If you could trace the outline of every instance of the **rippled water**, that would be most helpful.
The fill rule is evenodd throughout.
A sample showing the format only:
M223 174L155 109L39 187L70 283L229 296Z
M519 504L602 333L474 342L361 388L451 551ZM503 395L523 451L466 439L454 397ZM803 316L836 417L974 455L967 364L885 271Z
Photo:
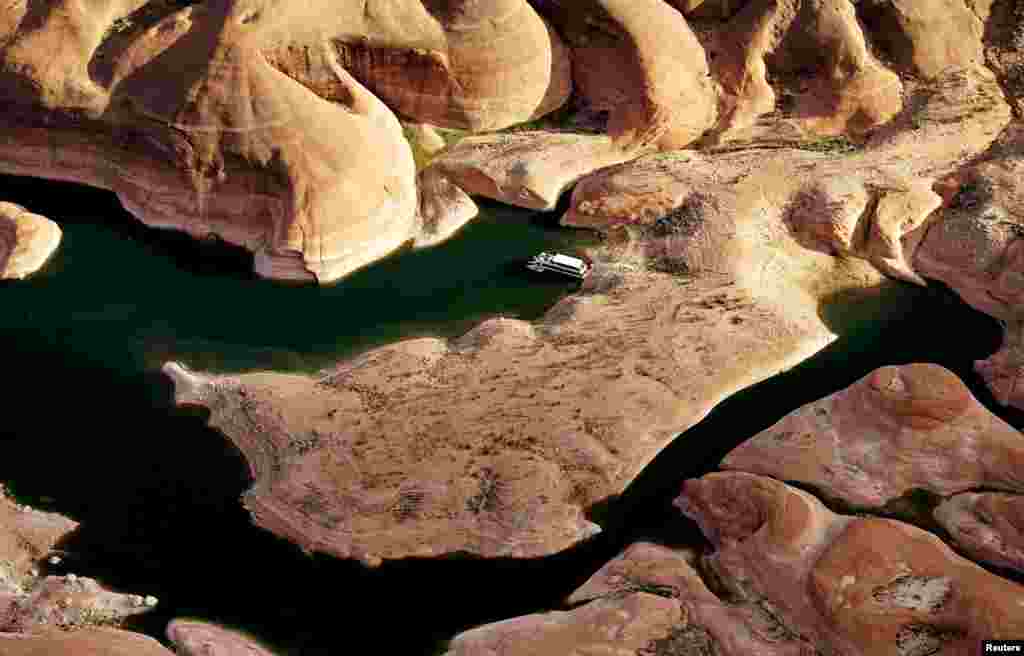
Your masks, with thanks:
M27 282L0 285L0 325L7 382L0 425L0 476L23 499L82 521L82 529L63 546L67 556L58 571L93 576L120 590L159 596L159 608L132 626L158 637L171 617L192 616L242 628L286 654L316 655L358 653L423 655L435 653L444 639L469 626L554 606L601 563L634 539L647 537L670 543L693 543L700 535L668 505L682 480L709 471L728 449L801 404L833 392L882 364L929 360L949 366L985 395L969 368L972 359L987 355L999 343L996 322L971 311L941 286L926 291L895 284L878 293L844 301L843 339L803 365L732 397L659 456L622 498L606 508L609 530L590 543L555 557L528 561L414 560L387 564L376 570L321 556L310 557L252 525L237 498L247 485L244 463L222 437L205 427L203 418L170 408L170 386L156 371L163 360L180 358L196 368L231 371L256 368L313 370L365 348L417 334L457 335L488 315L535 317L575 285L522 276L521 260L542 249L572 249L580 237L528 212L492 206L453 240L432 250L401 254L363 270L337 286L292 288L253 279L245 252L143 227L128 218L109 194L71 186L0 177L0 199L19 202L60 222L66 236L58 256L46 271Z

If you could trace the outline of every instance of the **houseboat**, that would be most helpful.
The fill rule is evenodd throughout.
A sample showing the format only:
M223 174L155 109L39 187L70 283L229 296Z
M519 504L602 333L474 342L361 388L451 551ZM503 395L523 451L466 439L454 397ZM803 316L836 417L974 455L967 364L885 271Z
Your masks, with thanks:
M554 273L582 280L590 271L590 265L582 259L558 253L543 252L530 259L526 266L530 270L543 273Z

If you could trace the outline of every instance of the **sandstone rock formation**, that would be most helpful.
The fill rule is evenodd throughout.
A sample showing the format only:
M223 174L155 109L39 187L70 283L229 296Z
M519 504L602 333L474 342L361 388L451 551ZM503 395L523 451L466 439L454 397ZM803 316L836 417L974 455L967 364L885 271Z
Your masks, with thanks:
M1024 496L996 493L965 493L954 496L937 507L934 512L935 518L949 533L954 543L974 559L1024 572Z
M672 627L682 620L679 604L671 599L640 592L616 598L599 599L571 611L557 611L520 617L472 629L455 637L444 656L483 656L491 654L506 656L553 656L572 653L617 654L641 654L643 649L656 641L669 638Z
M794 634L779 631L779 625L764 605L742 601L723 601L708 589L689 561L692 555L648 543L636 543L606 565L569 598L569 604L584 604L572 610L529 615L478 627L455 636L447 656L485 656L496 653L507 655L555 656L568 653L602 653L643 656L661 656L667 654L720 654L724 656L759 654L763 656L812 656L814 647Z
M47 218L28 212L25 208L15 204L0 202L0 279L22 279L42 268L59 246L62 234L58 226Z
M85 5L67 0L49 0L43 3L16 3L5 11L0 30L0 97L6 109L0 124L0 171L75 181L114 190L127 209L148 225L180 229L198 236L213 234L254 251L256 272L268 277L333 281L417 237L415 171L410 149L391 110L359 81L371 86L396 109L415 119L482 129L500 127L547 112L564 102L569 90L568 61L559 40L524 0L448 3L442 8L418 0L274 5L255 0L227 0L199 4L110 0Z
M796 134L861 134L892 119L902 108L902 83L898 75L884 66L871 52L870 39L877 35L866 35L859 24L853 3L810 0L795 2L775 2L771 0L754 0L726 17L690 18L692 24L708 53L712 73L722 88L721 118L706 142L710 144L789 131ZM777 110L780 116L766 116L766 124L757 126L758 118Z
M271 652L242 634L207 623L189 620L174 620L167 627L167 635L176 648L177 652L180 656L274 656Z
M479 214L479 208L466 192L454 184L436 168L429 167L419 173L417 180L419 196L417 218L419 225L414 245L418 247L427 247L444 241Z
M98 631L95 626L117 623L127 617L148 611L158 602L155 598L112 592L101 587L95 580L70 574L66 576L40 576L41 563L49 557L57 542L77 528L76 523L60 515L38 511L14 502L0 489L0 654L19 654L79 653L88 654L168 654L157 643L118 631Z
M938 365L914 364L878 369L846 389L798 409L730 452L722 462L722 468L756 473L810 485L828 496L859 507L877 508L913 490L921 489L944 496L979 487L1024 491L1021 467L1024 462L1024 436L981 406L957 377Z
M103 588L93 579L71 575L66 576L49 576L32 582L23 594L11 595L5 599L0 593L0 631L25 633L42 630L48 627L71 629L97 625L116 624L128 617L150 611L158 601L153 597L144 597L132 594L114 593Z
M632 155L615 146L608 137L560 132L531 131L506 134L467 137L432 162L430 168L469 194L485 196L511 205L537 210L554 210L561 195L582 177L598 169L631 159Z
M77 523L60 515L38 511L18 504L6 496L4 489L0 485L0 594L11 591L20 591L24 585L38 575L35 564L47 557L58 541L77 527Z
M1024 408L1024 304L1024 192L1020 188L1019 180L1024 173L1024 132L1018 123L1011 126L979 161L940 180L944 203L939 215L932 223L914 257L914 268L921 274L944 282L954 289L970 305L1000 320L1004 326L1004 341L1000 350L987 359L976 362L976 369L986 381L998 401Z
M301 79L317 89L335 85L332 69L336 64L349 71L374 94L401 115L432 125L478 131L496 130L541 116L564 104L571 90L571 66L568 53L558 34L539 17L526 0L493 0L489 2L462 0L440 3L427 0L371 0L364 2L323 3L311 9L295 10L287 22L294 31L291 38L283 38L268 56L273 60L289 60ZM323 61L310 63L307 50L324 50Z
M488 556L533 556L557 551L591 535L597 528L584 515L589 507L618 492L678 433L699 420L725 395L799 361L835 338L819 314L819 302L838 291L878 286L883 278L869 266L805 249L793 240L784 219L785 200L807 181L790 173L794 166L809 165L807 177L817 176L828 159L795 150L769 168L758 154L693 155L690 161L656 155L612 169L633 182L653 169L674 182L662 195L635 183L623 188L633 204L630 208L608 189L599 223L592 212L590 226L610 233L605 247L594 252L596 269L579 294L564 300L536 324L507 320L489 320L459 340L419 339L377 349L315 377L272 374L209 377L172 364L165 369L176 381L178 402L210 407L212 423L238 446L249 462L255 483L243 499L258 524L306 548L374 563L382 559L463 551ZM633 236L612 229L635 213ZM585 179L573 199L593 187ZM582 214L576 201L569 217Z
M135 633L110 628L92 628L75 631L54 631L26 634L0 633L0 652L7 656L39 656L62 655L87 656L173 656L172 652L160 645L155 639Z
M717 114L716 93L709 76L705 53L683 17L662 0L541 0L538 4L565 36L572 50L573 73L578 96L591 108L610 112L608 132L625 149L653 146L669 150L687 146L713 125Z
M982 639L1012 639L1024 630L1024 588L990 573L954 553L937 536L895 520L835 515L812 496L775 480L745 473L723 472L687 481L676 504L689 516L695 519L716 548L708 560L717 577L741 597L767 602L781 625L829 653L972 653Z

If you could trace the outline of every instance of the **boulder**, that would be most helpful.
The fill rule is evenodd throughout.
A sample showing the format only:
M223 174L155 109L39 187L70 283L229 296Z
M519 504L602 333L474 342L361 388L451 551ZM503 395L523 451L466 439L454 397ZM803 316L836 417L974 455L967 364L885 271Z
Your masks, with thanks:
M62 233L57 224L42 216L27 211L24 207L11 203L0 202L0 279L22 279L40 270L55 252L60 244Z
M716 549L708 563L722 582L736 594L768 604L778 622L789 631L803 636L824 653L972 653L981 640L1015 639L1024 629L1024 587L997 576L952 552L939 538L919 528L894 520L833 514L811 495L773 479L740 472L720 472L686 482L676 504L699 524Z
M1002 567L1024 572L1024 496L989 492L983 493L965 493L956 495L939 505L934 512L935 519L949 533L954 544L974 559Z
M984 408L954 374L935 364L912 364L880 368L843 390L798 409L731 451L721 463L722 468L760 474L812 486L828 497L862 508L880 508L890 501L918 489L945 496L979 487L1023 491L1024 436Z
M166 631L168 638L181 656L275 656L272 652L241 633L199 621L178 619L169 623Z

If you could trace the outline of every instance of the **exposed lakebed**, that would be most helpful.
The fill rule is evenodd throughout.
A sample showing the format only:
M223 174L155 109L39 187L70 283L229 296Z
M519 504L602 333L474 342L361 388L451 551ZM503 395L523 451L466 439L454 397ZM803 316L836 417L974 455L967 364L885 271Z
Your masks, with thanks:
M289 544L253 527L237 498L248 484L245 465L225 439L206 427L203 418L171 409L170 385L157 371L165 360L176 359L203 370L228 371L265 368L310 371L378 344L423 334L458 335L489 315L535 317L576 285L524 276L519 267L525 258L543 249L572 249L583 234L557 228L537 214L490 205L452 241L428 251L402 253L359 272L337 286L292 288L252 278L249 255L239 250L145 228L128 217L110 194L67 185L0 177L0 196L59 221L66 237L47 270L27 282L4 284L0 331L9 345L0 473L22 499L67 514L83 525L64 547L66 558L58 570L96 577L115 588L160 597L159 607L132 626L158 637L171 617L191 616L242 628L288 654L339 654L371 648L380 653L430 655L445 639L470 626L552 606L629 542L645 537L669 543L696 543L700 534L669 505L683 479L706 473L733 446L801 404L825 396L883 364L935 361L955 371L992 408L991 400L971 370L971 360L988 355L999 343L998 324L968 308L940 285L924 290L894 283L875 295L839 300L829 312L845 311L831 322L844 336L803 365L731 397L659 456L618 501L608 504L605 534L558 557L525 561L437 560L392 562L374 570L322 556L307 557Z

